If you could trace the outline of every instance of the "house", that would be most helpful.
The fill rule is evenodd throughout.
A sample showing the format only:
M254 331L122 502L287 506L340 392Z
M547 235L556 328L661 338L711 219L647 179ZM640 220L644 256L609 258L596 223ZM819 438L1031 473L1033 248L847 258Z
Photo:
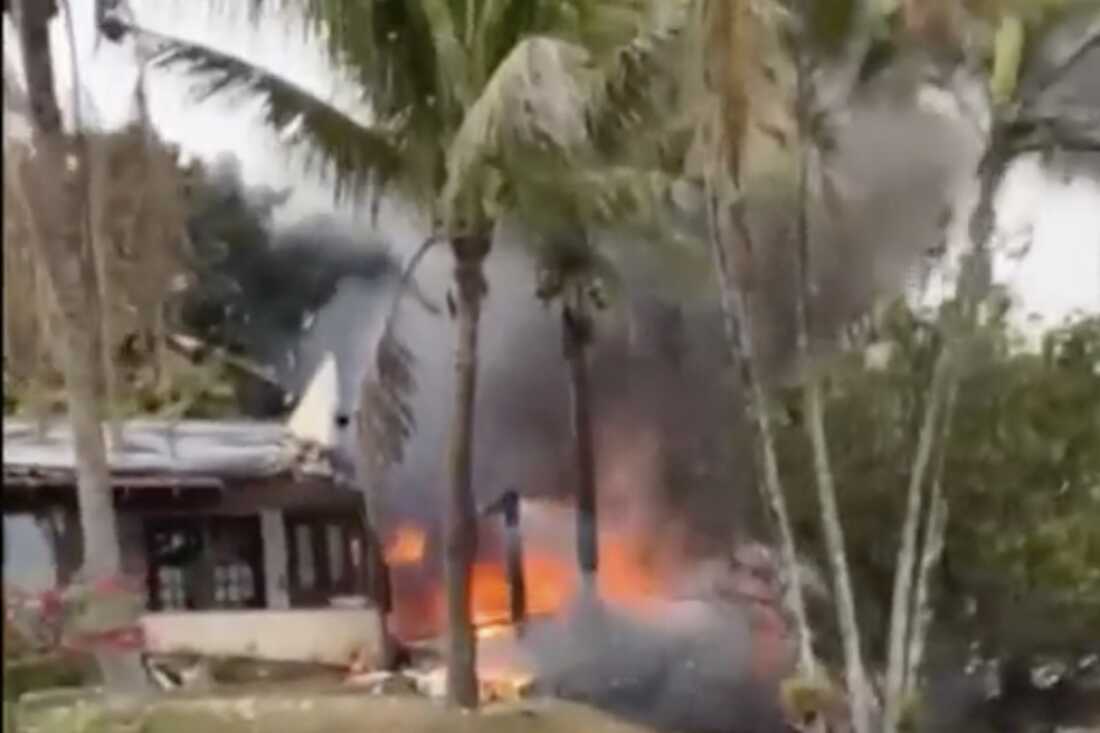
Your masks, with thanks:
M241 612L334 608L342 597L367 595L363 496L347 478L334 448L338 430L348 423L331 415L335 367L326 359L288 423L136 420L123 423L123 443L110 447L108 457L125 575L145 578L146 607L158 625L168 617L187 634L197 621L182 622L184 615L207 612L206 626L222 612L233 612L244 629L257 628L258 618L247 619ZM67 421L58 421L42 431L34 423L5 419L3 429L3 511L6 531L14 521L26 527L29 520L43 530L58 584L67 584L82 563L73 438ZM6 546L5 573L19 566L18 548ZM237 643L225 635L216 645ZM158 626L160 635L180 636ZM274 615L262 620L270 627Z
M125 574L145 577L149 610L197 610L217 608L283 608L328 605L330 597L363 592L355 571L362 566L361 494L306 466L308 450L280 423L182 421L178 423L136 421L123 425L124 444L112 450L109 458ZM80 528L77 510L72 436L67 424L50 425L43 436L32 423L4 421L3 514L32 516L47 533L59 584L67 582L80 565Z
M121 445L110 447L108 458L125 576L145 578L146 614L141 617L146 652L156 654L197 653L212 656L240 656L341 665L358 658L364 664L381 664L387 653L381 617L369 591L366 550L368 543L362 492L355 488L353 462L339 446L351 421L335 413L335 364L326 358L287 423L134 420L123 425ZM81 566L81 548L73 435L67 424L59 421L42 431L30 423L4 419L3 432L4 581L27 573L15 572L34 555L9 544L13 526L41 528L52 567L48 584L65 584Z

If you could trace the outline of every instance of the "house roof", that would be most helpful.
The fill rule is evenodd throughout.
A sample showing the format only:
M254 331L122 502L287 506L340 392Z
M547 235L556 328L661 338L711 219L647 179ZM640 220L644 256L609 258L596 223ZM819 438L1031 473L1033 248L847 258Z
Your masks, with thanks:
M108 459L112 475L118 478L141 476L169 476L183 478L253 479L272 476L301 468L305 447L282 423L235 421L169 421L139 420L123 423L123 444L110 450ZM5 480L38 477L48 480L63 480L74 473L75 459L72 432L67 421L58 421L48 427L44 436L40 436L33 422L5 419L3 426L3 463Z

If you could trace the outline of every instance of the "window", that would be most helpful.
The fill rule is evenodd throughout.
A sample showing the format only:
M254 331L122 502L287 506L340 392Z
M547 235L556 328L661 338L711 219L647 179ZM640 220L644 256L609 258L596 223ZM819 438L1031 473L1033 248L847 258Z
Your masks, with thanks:
M185 578L183 569L177 566L161 566L158 570L157 576L158 584L158 595L159 607L164 610L181 610L186 608L186 591Z
M229 608L240 608L248 606L255 596L256 592L254 577L251 568L244 562L234 562L217 565L214 570L215 596L215 602L218 607Z

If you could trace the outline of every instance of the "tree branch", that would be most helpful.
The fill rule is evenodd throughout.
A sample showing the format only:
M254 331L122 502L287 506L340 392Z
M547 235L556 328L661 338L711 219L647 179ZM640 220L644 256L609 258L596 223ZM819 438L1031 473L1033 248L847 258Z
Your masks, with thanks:
M1086 55L1093 50L1100 47L1100 15L1092 20L1088 29L1083 36L1061 61L1045 73L1036 75L1022 84L1020 91L1020 99L1024 101L1025 106L1035 101L1036 98L1060 80Z

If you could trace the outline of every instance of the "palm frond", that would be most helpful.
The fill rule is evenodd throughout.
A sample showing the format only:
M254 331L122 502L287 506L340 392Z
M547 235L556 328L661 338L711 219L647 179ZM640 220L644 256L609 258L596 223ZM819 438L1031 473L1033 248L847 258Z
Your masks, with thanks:
M359 414L361 438L370 473L375 476L402 461L406 444L415 430L416 422L410 401L417 384L413 371L415 360L411 350L391 331L385 335L377 346L376 361L377 370L373 377L364 381Z
M404 0L308 0L303 3L289 3L304 14L307 24L321 41L334 65L345 70L352 76L377 119L387 122L402 117L412 129L430 128L437 133L441 131L440 124L456 113L452 99L453 89L440 83L450 72L440 69L442 61L436 40L444 40L452 52L455 47L447 38L444 19L436 16L434 25L423 3Z
M682 54L686 28L690 17L689 3L675 0L666 5L656 25L645 29L613 53L610 58L590 75L586 119L589 135L596 148L608 156L620 157L630 147L652 149L650 145L638 146L636 135L661 117L668 117L675 100L678 58Z
M479 97L467 112L447 152L447 183L442 196L445 215L454 223L472 206L478 207L482 194L478 180L491 165L511 171L517 169L508 162L527 152L542 151L565 157L582 148L587 138L583 123L585 98L577 70L588 60L584 49L573 44L544 37L532 37L519 43L497 68Z
M567 7L573 18L573 34L563 36L577 43L590 51L598 61L604 61L604 51L612 53L638 35L651 11L650 0L573 0L559 4ZM557 35L568 28L546 30ZM660 0L666 3L679 2L679 0Z
M414 371L416 357L400 337L396 329L404 294L413 295L422 306L434 315L440 310L420 292L415 279L416 270L432 247L440 241L438 237L428 237L405 265L383 324L382 334L376 348L373 370L368 373L362 384L359 416L361 437L369 471L375 476L403 460L405 446L415 430L416 423L410 400L416 388Z
M615 297L621 293L625 284L616 264L582 227L571 225L550 234L532 232L530 238L534 244L538 273L536 295L543 303L565 297L568 291L579 286L589 299L601 309L605 307L608 296Z
M536 232L557 232L563 227L582 226L596 230L614 230L644 239L662 239L674 229L672 189L677 177L655 168L603 164L598 161L578 159L568 164L544 158L526 166L527 173L521 180L514 183L508 192L507 209L515 216L526 222L527 227Z
M452 89L459 103L464 107L472 103L474 92L471 86L467 71L467 52L456 28L451 5L447 0L422 0L421 6L428 22L438 60L438 69L441 76L439 87Z
M265 121L278 131L292 129L296 137L305 144L307 167L316 168L335 183L335 197L356 196L371 188L376 192L395 179L402 169L395 131L375 127L282 77L232 54L201 44L171 37L132 26L132 30L156 41L159 51L151 61L155 67L182 71L195 79L194 93L200 101L222 94L236 93L262 99Z
M706 167L723 167L722 175L729 175L737 183L762 157L764 167L770 166L775 147L788 151L797 133L792 107L794 75L792 64L784 49L781 28L786 17L778 4L756 2L752 0L706 0L698 9L693 23L694 43L698 50L698 76L704 80L702 94L709 106L701 132L701 150L697 153Z

